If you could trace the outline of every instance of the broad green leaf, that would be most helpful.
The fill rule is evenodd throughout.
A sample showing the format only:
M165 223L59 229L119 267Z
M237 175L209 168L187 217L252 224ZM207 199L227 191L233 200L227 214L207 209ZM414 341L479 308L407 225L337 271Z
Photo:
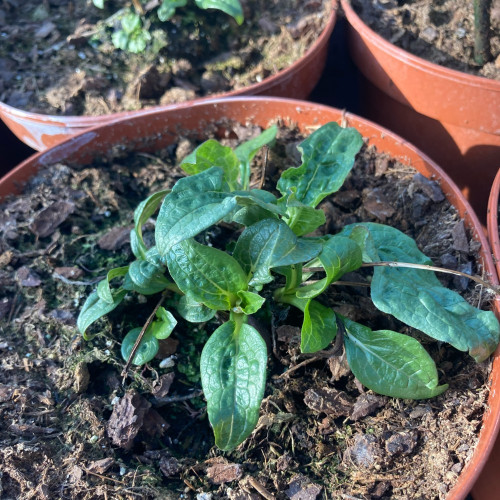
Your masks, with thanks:
M130 12L125 15L121 20L121 24L124 32L128 35L133 33L141 28L141 21L140 16L134 13Z
M362 136L353 128L341 128L335 121L326 124L305 139L298 148L302 153L302 165L297 168L289 168L283 172L277 186L279 190L284 196L290 193L295 193L297 200L309 206L316 207L326 196L337 191L342 185L346 177L354 165L354 159L363 144Z
M244 190L248 188L250 182L251 168L251 162L256 154L263 146L273 144L276 137L277 131L277 126L273 125L269 129L265 130L258 136L243 143L237 147L234 151L239 161L240 183Z
M266 299L255 293L247 291L239 291L237 295L241 301L236 308L240 310L234 312L241 312L247 315L253 314L259 310L265 302Z
M216 310L208 308L200 302L198 302L188 293L185 295L181 296L177 304L177 312L186 320L193 323L200 323L208 321L214 317L216 313Z
M357 243L357 244L362 250L362 254L363 262L366 263L377 261L379 258L377 250L370 231L364 226L360 225L356 225L352 226L349 226L348 233L348 237ZM344 234L343 230L340 234Z
M157 338L153 336L150 328L144 335L137 351L133 358L132 363L138 366L142 365L154 359L159 349L159 344ZM128 361L134 345L142 329L141 327L133 329L127 333L122 342L121 349L121 353L124 360Z
M145 260L157 267L163 267L160 256L158 250L156 246L152 246L146 253L145 256Z
M171 313L163 307L159 307L156 313L157 320L152 322L152 323L148 330L150 330L153 336L158 339L164 339L168 338L175 327L177 323L177 321Z
M247 278L242 268L234 258L220 250L200 244L193 240L186 240L172 248L167 257L168 268L172 277L182 292L190 295L192 299L203 304L212 309L223 310L229 310L236 305L237 292L248 289Z
M79 314L77 321L77 326L80 332L85 335L87 328L98 319L107 314L117 307L126 295L127 291L119 288L117 291L112 292L113 302L110 303L100 299L96 291L92 292L87 298Z
M266 193L271 196L263 196L264 191L255 189L248 191L236 191L232 193L234 195L238 205L245 207L246 206L259 206L273 213L281 215L285 215L285 210L276 204L276 198L270 193Z
M187 174L192 175L200 173L207 170L212 167L218 167L222 169L224 173L224 178L231 190L236 189L239 170L239 162L238 158L231 148L222 145L214 139L210 139L199 146L190 154L184 159L180 166Z
M123 284L123 288L127 290L132 290L145 295L149 295L161 292L173 283L164 275L165 269L163 266L160 267L144 260L136 260L131 263Z
M145 254L147 250L143 240L142 231L142 227L146 222L154 213L164 198L171 190L162 190L151 195L145 200L138 205L134 212L134 227L135 237L131 236L131 244L134 255L138 258L145 259Z
M444 287L432 271L390 267L375 267L371 286L371 297L376 307L382 311L391 314L408 325L418 329L437 340L449 343L459 350L468 352L477 362L486 359L495 349L499 340L500 326L492 311L482 311L472 306L457 293ZM373 223L366 223L362 225L369 230L380 260L432 264L429 258L420 251L413 239L391 227ZM347 226L347 231L353 227Z
M223 187L223 173L221 169L214 167L196 175L180 179L169 194L165 198L158 215L155 232L156 245L162 258L164 258L173 246L189 238L193 237L217 222L231 212L237 205L236 200L227 193L222 191Z
M100 299L104 301L109 303L113 303L114 301L113 295L110 286L110 282L113 278L124 276L127 272L130 266L123 266L125 267L114 268L108 272L106 278L99 282L97 289L97 293Z
M279 266L286 266L307 261L318 255L322 247L321 243L304 240L300 240L283 221L274 219L265 219L245 229L238 239L233 255L240 263L250 280L249 284L253 286L268 283L273 280L269 269Z
M362 253L360 247L352 240L346 237L336 235L332 237L324 244L321 252L317 258L320 264L326 270L326 277L319 280L315 283L301 287L297 292L297 297L302 298L313 298L324 292L331 283L336 281L344 274L358 269L362 264Z
M202 386L207 402L207 409L210 422L214 430L216 445L223 450L232 450L246 439L254 429L258 420L260 407L265 388L267 353L265 342L255 328L246 324L238 325L232 320L220 326L210 337L202 352L200 363Z
M437 396L447 389L447 385L438 385L438 375L435 363L419 342L411 337L387 330L373 331L369 328L342 317L346 329L345 344L347 361L353 373L363 385L380 394L399 398L424 399Z
M185 6L187 4L187 0L163 0L160 6L157 10L157 15L160 21L164 22L170 19L174 15L177 8Z
M220 10L233 17L240 26L243 23L244 19L243 11L239 0L195 0L198 7L203 9L207 9L211 8Z

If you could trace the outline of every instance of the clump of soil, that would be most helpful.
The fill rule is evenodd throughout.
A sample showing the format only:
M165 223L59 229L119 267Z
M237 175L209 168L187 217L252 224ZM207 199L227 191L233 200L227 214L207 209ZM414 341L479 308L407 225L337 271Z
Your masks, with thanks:
M17 3L3 2L0 13L0 100L20 109L45 113L69 115L98 115L162 104L174 103L248 86L280 71L302 56L323 30L332 8L330 0L292 1L288 2L259 0L244 2L245 22L241 27L228 15L213 10L202 11L191 2L168 22L152 21L150 32L154 40L144 53L134 54L116 49L111 42L111 32L121 26L114 15L119 7L115 2L105 1L106 11L99 10L87 0L51 0L43 3L32 1Z
M127 240L134 207L150 193L172 185L182 174L176 166L197 142L184 135L176 143L157 154L115 152L87 166L52 165L30 181L24 194L6 201L0 213L0 417L5 424L0 429L0 490L5 498L152 498L221 499L294 498L323 499L346 495L358 498L444 498L472 454L487 402L489 363L476 364L469 356L434 341L373 309L367 287L335 286L326 295L327 303L352 319L378 329L390 329L417 336L436 361L442 382L451 386L442 396L426 401L395 400L369 392L352 376L343 354L303 356L299 353L299 317L285 307L274 311L272 324L257 326L270 342L268 382L257 429L237 450L227 454L215 449L200 388L199 357L204 343L221 322L216 318L201 326L180 321L171 337L162 343L159 357L144 367L135 368L122 386L120 342L129 329L145 322L158 298L134 295L93 329L94 339L84 343L74 324L83 301L108 269L126 264L132 257ZM364 148L342 190L321 203L328 219L323 230L334 234L345 224L363 220L391 224L415 238L421 248L436 264L481 274L475 256L479 245L469 238L462 222L436 184L369 147ZM253 182L258 185L264 171L266 187L272 189L282 169L299 163L295 148L302 136L294 129L281 127L276 144L267 154L257 154ZM225 124L207 131L232 146L259 132L256 127ZM237 236L232 228L222 224L202 234L204 241L223 245ZM488 305L468 281L445 277L447 284L463 292L474 304ZM153 242L154 225L145 225L144 240ZM354 273L345 278L355 282L366 281L366 273Z
M494 79L500 80L500 1L493 0L491 14L491 35L490 39L492 60L481 67L474 62L474 22L473 1L463 0L442 0L438 2L431 0L367 0L351 0L352 6L368 26L395 45L427 60L453 69Z

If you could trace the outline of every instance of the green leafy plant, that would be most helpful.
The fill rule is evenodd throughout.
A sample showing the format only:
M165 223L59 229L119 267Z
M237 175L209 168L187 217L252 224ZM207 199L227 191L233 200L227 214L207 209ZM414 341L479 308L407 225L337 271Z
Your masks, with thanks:
M138 365L151 361L158 350L158 339L166 338L177 324L174 316L160 305L171 294L180 298L170 302L179 316L190 322L207 322L219 311L226 319L210 336L202 352L200 366L209 419L213 427L217 446L224 450L233 449L251 433L257 422L265 387L267 354L266 343L248 317L261 313L273 302L291 306L303 312L300 347L304 354L327 348L334 340L345 348L347 360L354 375L367 387L381 394L402 398L432 398L446 390L447 384L440 385L434 361L416 339L393 331L385 330L374 331L343 316L318 300L329 286L347 273L366 265L374 268L371 284L371 298L377 308L439 341L448 343L482 362L493 352L499 340L499 324L492 312L476 309L456 293L442 286L432 270L430 259L423 254L411 238L394 228L376 223L349 224L338 235L306 236L326 222L324 212L316 208L323 199L339 189L352 168L363 141L357 130L329 122L301 142L302 165L284 170L277 184L281 198L267 191L250 188L250 162L260 147L273 142L276 132L275 126L233 150L212 139L203 143L182 162L181 166L190 176L180 179L172 189L153 194L139 205L134 214L135 227L131 232L131 246L136 259L128 266L112 270L87 299L78 317L78 327L84 336L92 323L115 308L129 291L144 294L161 294L160 302L144 327L133 329L124 338L122 348L123 357ZM195 238L221 220L243 229L230 252L198 242ZM155 229L155 245L148 249L143 239L142 226L159 208ZM318 271L321 279L309 280ZM120 279L120 287L109 284Z
M147 26L151 23L149 14L146 20L146 13L140 1L141 0L133 0L134 10L127 10L118 16L121 23L121 29L115 30L112 36L112 41L115 47L127 51L134 53L139 53L145 50L152 37ZM239 0L194 0L197 7L203 10L212 9L218 10L227 14L234 18L240 26L244 21L243 11ZM184 7L188 4L188 0L163 0L156 10L156 15L159 21L167 21L175 15L177 8ZM93 0L93 4L100 9L105 8L105 0Z

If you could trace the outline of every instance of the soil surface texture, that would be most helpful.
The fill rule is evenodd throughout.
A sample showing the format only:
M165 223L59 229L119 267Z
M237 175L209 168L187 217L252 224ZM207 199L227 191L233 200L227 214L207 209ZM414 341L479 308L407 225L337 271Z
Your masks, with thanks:
M440 65L453 69L493 79L500 80L500 0L492 0L490 39L492 60L481 67L474 62L474 13L472 0L350 0L353 8L368 26L393 44L415 55Z
M92 328L93 339L85 342L74 325L81 305L108 269L127 264L131 259L129 237L134 207L152 192L171 186L183 174L176 166L197 144L185 133L170 147L156 154L128 153L119 148L94 164L81 166L53 164L28 183L24 194L7 200L0 208L0 422L0 496L5 499L63 499L148 498L205 500L310 499L354 498L369 499L444 498L473 452L487 402L489 362L476 364L468 355L434 341L374 309L366 286L332 286L323 301L344 315L375 329L391 329L417 337L436 361L441 383L449 383L449 389L438 398L422 401L400 400L379 396L363 387L351 374L343 355L301 355L299 349L300 316L287 308L275 310L272 324L257 326L269 341L268 378L259 424L251 436L232 453L216 450L201 389L198 363L203 344L221 322L217 317L200 326L180 321L170 338L162 342L158 357L145 366L133 369L123 386L120 374L124 364L119 345L127 331L145 322L159 298L134 295ZM365 146L343 188L321 204L328 222L320 230L335 234L347 223L371 221L393 225L416 239L420 249L438 265L480 274L475 258L479 244L471 240L456 212L445 199L437 183ZM302 136L292 128L280 128L276 145L255 157L253 182L272 189L282 169L299 163L296 147ZM261 130L230 123L206 131L232 146ZM488 308L488 297L466 280L445 276L444 283L464 294L473 304ZM237 238L239 228L221 224L201 234L204 241L223 246ZM370 270L343 277L352 282L368 283ZM154 233L153 223L145 224L144 239L151 244Z
M0 100L23 110L60 115L101 115L151 106L179 102L241 88L260 81L287 67L303 55L324 29L332 8L331 0L241 0L246 18L241 27L229 16L218 11L197 9L193 2L178 10L171 20L160 24L152 9L150 32L153 40L142 54L134 54L117 49L111 43L111 34L121 26L117 13L124 12L124 4L112 0L106 1L104 10L97 9L90 0L49 0L42 2L9 0L0 4ZM153 0L145 6L146 10L156 8L159 3Z

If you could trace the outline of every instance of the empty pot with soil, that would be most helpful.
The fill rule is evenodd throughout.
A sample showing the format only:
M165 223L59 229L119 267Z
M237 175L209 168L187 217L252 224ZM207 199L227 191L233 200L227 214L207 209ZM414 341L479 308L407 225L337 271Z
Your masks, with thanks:
M350 54L361 73L362 114L400 134L425 152L447 172L462 190L484 223L486 219L486 202L491 184L496 173L500 154L500 99L499 4L494 0L491 12L491 44L492 60L480 67L473 61L474 20L472 2L449 0L445 2L371 2L342 0L341 4L349 23L348 30Z
M111 120L131 111L154 106L166 106L216 95L271 95L300 98L306 98L319 80L325 63L329 39L335 23L337 2L332 0L283 2L241 1L244 17L242 25L225 12L201 9L195 5L229 5L239 1L219 2L179 2L174 14L164 22L159 22L160 12L166 2L150 2L141 8L145 14L137 18L138 26L125 26L130 30L135 29L128 39L145 37L145 49L135 54L115 47L113 43L124 42L117 35L124 32L123 24L134 11L126 5L116 13L112 2L95 1L105 6L103 11L83 0L74 2L24 3L18 8L6 6L0 13L0 29L4 38L0 50L0 117L21 140L37 150L43 150L82 130Z
M371 305L369 285L377 289L378 277L364 266L344 275L319 303L314 298L301 313L298 300L310 298L334 279L322 250L316 262L308 262L307 281L293 296L289 293L301 271L297 267L287 270L292 255L306 259L326 242L324 233L337 234L350 249L354 241L371 241L363 229L394 225L385 252L399 237L408 252L409 236L439 265L485 276L497 285L489 248L474 213L450 178L422 154L393 134L354 115L298 100L238 98L143 114L92 129L21 164L0 183L0 194L18 193L5 200L2 220L1 280L3 284L0 348L6 352L0 373L2 408L9 422L14 422L1 430L3 488L11 496L23 496L37 477L44 495L56 495L62 486L67 496L97 488L106 495L123 495L126 488L145 498L236 498L247 491L284 498L308 494L312 499L328 495L465 498L486 458L496 434L499 405L497 360L476 363L468 353L432 340ZM247 416L256 426L237 449L223 454L215 446L201 395L199 362L203 387L209 401L208 414L217 433L211 382L203 368L222 352L215 349L212 356L200 355L238 315L253 312L260 304L263 314L239 327L252 330L269 342L255 341L251 353L268 352L245 366L244 346L234 354L242 363L238 371L267 360L269 375L261 396L265 396L257 419L253 410ZM356 364L351 352L368 341L362 334L400 331L413 347L418 339L440 371L429 369L424 398L442 392L431 400L392 399L367 389L385 392L362 374L370 362ZM271 271L277 285L269 294L270 260L258 261L251 274L263 281L262 297L258 286L199 296L211 290L198 273L201 257L176 266L178 252L186 245L211 254L206 269L228 248L233 255L217 266L217 273L236 268L255 243L250 230L240 227L254 218L277 227L280 245L286 243L287 228L295 230L292 246L276 264L285 276ZM175 299L175 294L165 292L161 304L149 293L152 285L166 289L160 275L154 284L145 271L159 263L152 250L157 232L159 257L169 246L169 228L181 212L162 208L155 223L151 217L162 202L198 203L201 198L211 197L209 213L180 218L182 231L191 232L192 224L206 224L208 216L226 219L213 227L209 221L192 242L174 244L174 261L166 262L185 299ZM302 183L294 184L299 174L319 162L334 170L324 180L335 179L344 160L361 148L351 172L343 171L344 186L323 185L319 211L309 204ZM127 336L126 358L133 344L130 329L153 319L146 343L156 349L148 363L128 370L127 390L120 383ZM110 293L112 307L118 295L124 300L107 317L89 327L95 317L83 317L92 295L96 304ZM227 297L231 310L217 305L218 313L197 324L184 321L184 316L216 309L212 300ZM442 278L473 301L480 298L464 277ZM131 300L123 294L127 274L142 293ZM317 339L319 310L329 327L320 334L320 350L306 348ZM337 250L340 260L358 253L363 262L375 248L365 244L363 252ZM134 256L147 254L140 276L129 274ZM224 151L223 171L210 166L212 151ZM285 193L286 206L273 201L277 180L280 193ZM187 291L183 279L200 278L200 286ZM232 287L239 271L228 275L225 286ZM324 130L333 131L339 139L325 141ZM248 177L247 159L254 157L252 176ZM272 294L279 304L264 309L262 299L271 304ZM307 238L302 235L314 225L320 228ZM262 380L262 371L254 372L252 384ZM202 193L202 183L209 179L211 190ZM325 310L336 310L335 325ZM30 445L21 448L18 440L30 438ZM57 468L50 456L64 457ZM303 319L307 313L313 326L310 331ZM490 313L478 313L498 326ZM488 356L471 348L478 359ZM77 326L87 335L85 342L77 331ZM245 384L234 389L244 396ZM125 276L120 291L114 285ZM285 170L306 160L301 168ZM289 225L280 211L287 209ZM233 166L243 177L233 176ZM349 238L356 227L356 240Z

